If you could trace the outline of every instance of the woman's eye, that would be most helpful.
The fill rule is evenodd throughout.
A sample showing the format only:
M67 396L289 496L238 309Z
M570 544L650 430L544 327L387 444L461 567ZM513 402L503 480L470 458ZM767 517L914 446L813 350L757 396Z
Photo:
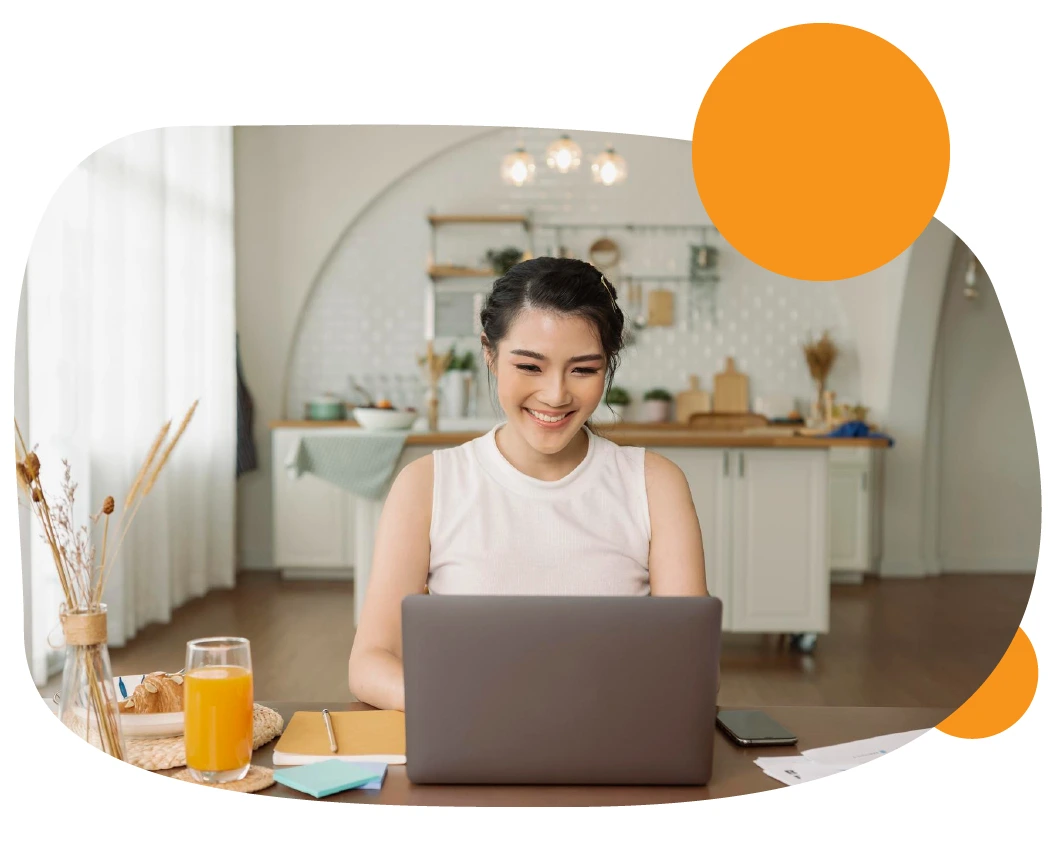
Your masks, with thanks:
M529 373L536 373L540 371L539 366L532 364L519 364L515 366L519 369Z
M574 370L583 375L589 376L594 375L598 373L598 369L594 368L589 368L582 367Z

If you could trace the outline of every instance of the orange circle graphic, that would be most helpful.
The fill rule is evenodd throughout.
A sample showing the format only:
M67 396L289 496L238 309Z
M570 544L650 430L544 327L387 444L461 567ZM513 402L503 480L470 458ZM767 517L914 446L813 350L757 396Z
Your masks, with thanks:
M1030 640L1020 627L1012 642L992 673L965 703L936 727L945 733L962 738L982 738L995 735L1011 727L1027 710L1035 694L1038 678L1037 656Z
M945 189L949 166L949 135L945 116L935 91L920 69L899 49L867 31L843 25L821 23L789 27L764 36L739 52L723 67L703 98L695 124L692 148L694 178L702 202L714 225L727 241L750 260L771 271L797 279L828 281L860 275L886 264L910 246L932 219Z

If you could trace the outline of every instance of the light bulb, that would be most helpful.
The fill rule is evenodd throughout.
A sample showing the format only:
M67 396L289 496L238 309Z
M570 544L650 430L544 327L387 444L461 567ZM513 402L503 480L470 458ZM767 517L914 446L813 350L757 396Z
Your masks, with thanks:
M523 147L519 146L515 151L504 157L501 168L501 174L505 182L516 186L520 186L532 182L535 172L535 164L533 159Z
M596 158L592 164L593 179L598 183L608 186L622 182L626 179L627 171L626 161L610 147Z
M580 147L567 135L563 135L548 147L546 154L546 162L548 166L564 174L575 170L579 167L582 153Z
M967 266L964 277L965 285L963 292L965 298L969 300L974 300L977 296L977 290L975 286L977 275L977 259L973 255Z

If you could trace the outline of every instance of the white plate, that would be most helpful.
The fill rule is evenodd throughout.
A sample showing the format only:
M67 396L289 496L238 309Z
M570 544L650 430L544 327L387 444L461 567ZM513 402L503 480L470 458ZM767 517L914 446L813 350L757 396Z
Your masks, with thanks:
M121 729L125 738L156 738L182 736L184 731L184 712L142 714L121 712ZM134 690L142 681L144 674L114 678L118 701L131 696ZM125 694L121 692L120 685L123 680Z

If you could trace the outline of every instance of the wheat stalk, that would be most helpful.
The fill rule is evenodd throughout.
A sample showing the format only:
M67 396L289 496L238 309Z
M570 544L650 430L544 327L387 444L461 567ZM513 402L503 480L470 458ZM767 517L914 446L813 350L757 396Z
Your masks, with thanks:
M154 441L142 465L139 470L126 498L122 510L122 520L124 513L128 510L137 494L146 474L171 426L171 421L169 420L160 431Z
M143 497L149 494L160 473L179 440L189 424L199 403L199 399L192 404L184 417L180 425L148 481L143 492Z
M103 567L100 574L96 597L100 597L110 572L130 527L144 499L150 492L179 440L189 424L199 403L199 398L190 407L145 484L126 522L122 513L122 528L119 539L110 559L109 564ZM166 427L160 438L168 432Z

